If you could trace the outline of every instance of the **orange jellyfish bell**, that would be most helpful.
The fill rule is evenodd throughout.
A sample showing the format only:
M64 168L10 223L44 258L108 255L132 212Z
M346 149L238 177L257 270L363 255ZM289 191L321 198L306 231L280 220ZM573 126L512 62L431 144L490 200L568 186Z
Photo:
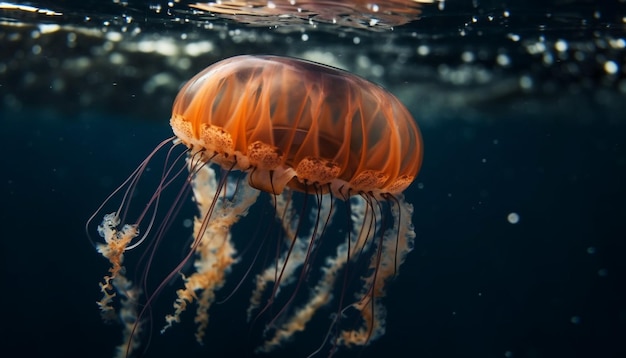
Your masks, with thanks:
M176 136L162 142L119 188L112 193L89 220L86 227L118 195L122 200L114 212L106 215L97 230L105 242L95 244L97 249L112 265L101 284L102 298L98 303L105 319L121 322L125 330L117 355L127 357L137 353L146 330L154 325L144 323L152 316L151 305L175 279L182 279L171 314L166 315L162 333L181 321L188 307L195 305L196 340L200 343L216 337L206 337L211 309L235 264L248 263L248 267L231 294L242 292L258 256L267 256L264 269L255 275L245 319L254 326L269 317L263 328L263 342L255 347L257 352L272 352L306 329L315 314L332 303L336 307L327 331L309 336L320 338L310 350L314 354L327 347L331 355L339 347L365 346L385 333L386 310L382 302L386 286L412 249L415 234L411 218L414 210L401 193L415 179L422 162L422 139L414 119L397 98L379 86L348 72L303 60L273 56L238 56L212 64L184 85L175 99L170 122ZM151 287L146 279L171 225L188 195L192 195L198 211L193 224L193 241L187 254L171 268L156 287ZM172 152L183 147L175 145L169 148L157 187L134 221L130 204L139 199L132 195L156 154L170 142L187 146L179 156ZM123 266L127 250L143 250L141 267L135 269L138 284L126 277L127 268ZM266 208L258 212L256 229L237 236L232 229L247 219L248 210L256 205ZM179 190L172 200L161 194L179 184ZM239 183L246 176L249 185ZM241 311L233 310L234 320ZM174 180L182 174L186 180Z
M402 192L414 179L422 163L422 146L421 137L415 121L403 104L394 96L379 86L342 70L298 59L273 56L237 56L213 64L192 78L180 91L174 103L171 124L175 135L194 152L205 149L204 160L219 163L223 168L250 171L249 184L257 189L276 194L281 193L285 187L310 193L312 185L343 198L362 192L378 195L384 193L394 194Z

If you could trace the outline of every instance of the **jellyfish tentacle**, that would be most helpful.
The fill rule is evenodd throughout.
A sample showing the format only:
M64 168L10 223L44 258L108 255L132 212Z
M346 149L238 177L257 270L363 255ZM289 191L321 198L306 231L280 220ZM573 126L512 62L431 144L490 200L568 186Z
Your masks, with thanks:
M338 339L339 344L347 346L358 345L365 345L370 341L378 338L384 334L385 328L386 310L380 300L386 295L385 288L387 282L398 274L397 266L401 265L409 252L413 250L414 240L416 236L412 222L413 206L404 200L403 194L395 194L397 204L391 207L393 217L399 219L399 224L386 230L383 239L379 241L381 253L380 258L373 256L370 263L372 274L364 278L364 287L374 290L369 294L370 299L360 299L349 307L358 311L362 320L361 328L343 331ZM368 292L362 292L360 297L366 297ZM367 305L371 305L369 310Z

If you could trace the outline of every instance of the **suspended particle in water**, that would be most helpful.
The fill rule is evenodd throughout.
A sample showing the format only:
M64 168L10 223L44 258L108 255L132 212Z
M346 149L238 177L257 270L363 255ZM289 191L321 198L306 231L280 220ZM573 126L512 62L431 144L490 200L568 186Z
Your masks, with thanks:
M516 224L519 222L520 218L520 217L517 213L513 212L509 214L508 213L507 220L510 224Z

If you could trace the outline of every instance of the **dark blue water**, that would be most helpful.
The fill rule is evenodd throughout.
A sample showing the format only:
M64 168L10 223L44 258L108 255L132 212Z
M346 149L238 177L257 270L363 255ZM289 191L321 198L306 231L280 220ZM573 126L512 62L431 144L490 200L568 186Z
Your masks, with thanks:
M502 356L508 352L516 356L590 356L617 357L624 352L624 237L625 157L623 126L528 123L521 119L510 119L504 124L478 125L454 122L439 126L422 128L427 154L419 181L424 188L411 187L406 196L415 206L416 245L396 282L391 285L386 302L389 308L387 335L362 352L364 356L380 356L392 348L400 356ZM1 214L5 229L2 242L6 330L9 345L32 356L110 356L119 339L116 328L102 324L94 302L99 298L97 282L108 267L87 242L83 229L84 221L105 196L160 139L170 134L167 125L139 123L129 118L108 118L94 114L71 118L27 111L12 115L1 138L7 151L2 164L8 169L3 186L6 200ZM241 348L248 328L229 326L229 320L219 320L242 312L246 300L236 299L218 307L210 330L220 342L198 346L192 338L193 327L187 322L154 339L149 356L166 356L184 352L200 356L209 353L222 356L250 351ZM509 224L506 216L512 212L520 214L519 224ZM161 303L166 310L172 302L168 294Z
M201 35L230 46L193 59L188 67L171 64L173 55L119 51L129 62L94 52L103 42L80 39L71 50L59 51L51 37L10 37L31 32L5 24L0 28L2 105L0 112L1 173L0 240L3 319L1 331L4 354L27 357L111 357L121 338L120 326L102 323L95 301L100 298L98 283L109 266L87 240L84 223L101 202L160 141L170 136L169 109L178 85L205 62L235 53L262 52L295 55L326 47L353 71L385 85L405 102L421 126L425 149L423 167L415 183L404 193L415 208L416 243L384 300L388 309L386 334L364 349L338 351L337 357L626 357L626 145L624 51L618 40L626 38L621 7L594 18L594 2L567 3L574 19L588 18L589 27L568 24L553 31L538 31L539 19L562 4L556 2L547 9L538 4L509 24L499 25L490 39L504 40L510 32L527 39L547 36L550 48L565 38L572 53L548 66L542 57L527 54L530 43L489 46L483 37L457 35L465 20L502 12L501 4L482 3L480 7L447 4L447 10L426 12L425 21L444 26L427 34L410 35L420 22L396 37L393 49L380 45L376 34L362 35L362 48L341 39L326 32L312 32L308 43L285 46L284 38L300 39L301 35L271 33L275 40L255 46L253 41L220 40L217 31ZM244 318L250 288L238 292L226 303L213 306L205 345L194 342L193 308L183 315L183 322L162 335L158 332L182 282L171 283L153 306L153 335L144 357L228 357L251 356L261 337L259 327L250 328ZM300 357L317 347L331 309L271 357ZM178 221L172 230L163 265L171 268L183 256L190 234ZM462 48L480 58L481 48L489 54L459 72L476 78L458 84L445 68L463 69ZM146 26L148 34L181 40L178 27L164 21L161 32L157 15ZM171 74L170 81L152 93L144 87L150 76L140 71ZM361 53L373 63L386 64L382 76L357 63ZM103 18L117 19L126 12L105 1ZM88 73L62 65L84 55ZM499 52L507 53L515 66L497 66ZM85 10L77 7L63 19L75 22ZM427 43L430 53L425 59L414 54ZM411 55L400 62L394 55L408 48ZM124 36L114 47L139 40ZM150 16L145 3L132 5ZM525 52L528 63L515 62ZM515 224L508 217L513 213L520 218ZM482 71L492 77L481 83ZM199 33L195 26L186 32Z

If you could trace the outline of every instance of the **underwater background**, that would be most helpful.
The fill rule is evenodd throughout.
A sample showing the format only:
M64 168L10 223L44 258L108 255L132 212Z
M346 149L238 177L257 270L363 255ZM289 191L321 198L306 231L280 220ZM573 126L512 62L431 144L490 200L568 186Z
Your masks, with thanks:
M622 1L516 1L448 0L444 2L386 1L304 1L313 7L301 14L290 1L241 1L203 11L189 1L62 1L0 2L0 191L2 323L0 327L3 356L54 357L111 357L121 338L120 325L103 323L95 302L101 298L98 284L109 267L88 240L84 224L102 202L162 140L172 135L169 120L172 103L180 85L211 63L238 54L271 54L303 58L348 70L386 87L408 107L421 128L425 148L423 168L404 195L414 206L415 246L386 293L386 334L363 349L339 350L336 357L626 357L626 3ZM252 357L260 338L245 321L249 290L239 290L227 302L213 307L204 346L194 340L193 312L187 312L182 322L162 335L158 332L182 282L174 281L154 303L153 332L145 357ZM327 326L323 318L267 357L304 357L318 346ZM195 213L190 206L169 233L162 265L165 273L184 257L192 233L181 222ZM224 297L238 284L235 278L221 293ZM138 197L152 195L138 187Z

